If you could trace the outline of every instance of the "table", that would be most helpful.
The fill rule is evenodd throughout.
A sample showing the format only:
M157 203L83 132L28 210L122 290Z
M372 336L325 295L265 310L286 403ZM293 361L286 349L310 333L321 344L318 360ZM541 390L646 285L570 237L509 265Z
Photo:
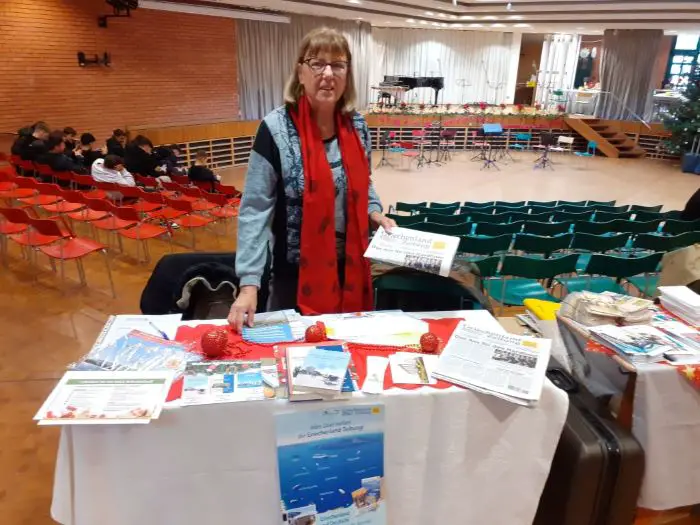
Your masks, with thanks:
M238 523L271 525L279 522L279 495L276 460L274 415L282 411L317 408L319 403L293 404L280 400L180 408L164 411L160 419L146 426L63 427L57 460L52 509L53 518L64 525L141 525L152 523L175 525ZM326 403L324 407L382 401L386 408L385 449L386 488L390 525L434 525L458 522L468 524L500 523L528 525L532 522L568 410L568 396L547 381L537 408L527 409L490 396L459 388L406 390L392 389L379 398L357 393L351 401ZM478 325L498 324L486 311L434 313L432 317L458 316Z
M635 368L620 359L614 360L601 354L588 354L587 358L593 367L598 387L608 388L611 393L625 392L630 401L631 429L645 451L646 466L638 506L654 510L666 510L700 504L700 452L697 447L700 442L700 392L673 368L662 364L639 365ZM623 367L630 373L623 375L620 371Z

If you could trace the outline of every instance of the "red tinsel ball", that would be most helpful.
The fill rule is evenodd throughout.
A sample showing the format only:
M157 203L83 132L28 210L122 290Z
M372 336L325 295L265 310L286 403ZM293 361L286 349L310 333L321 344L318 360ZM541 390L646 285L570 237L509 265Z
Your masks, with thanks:
M326 333L326 328L324 323L318 321L313 325L307 328L305 334L305 341L310 343L314 343L321 342L327 340Z
M218 358L225 354L228 341L228 331L224 328L217 328L208 331L201 336L201 348L205 355L210 358Z
M420 339L420 344L422 352L427 353L435 353L438 351L440 342L439 338L434 334L429 332L422 335Z

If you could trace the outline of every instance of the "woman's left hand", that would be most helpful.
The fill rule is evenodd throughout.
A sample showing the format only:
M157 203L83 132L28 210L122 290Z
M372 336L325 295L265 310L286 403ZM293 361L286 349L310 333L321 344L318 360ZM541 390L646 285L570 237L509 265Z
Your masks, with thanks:
M389 218L378 212L373 212L370 216L371 221L373 225L377 228L381 226L384 230L390 233L393 228L398 226L397 225L394 219Z

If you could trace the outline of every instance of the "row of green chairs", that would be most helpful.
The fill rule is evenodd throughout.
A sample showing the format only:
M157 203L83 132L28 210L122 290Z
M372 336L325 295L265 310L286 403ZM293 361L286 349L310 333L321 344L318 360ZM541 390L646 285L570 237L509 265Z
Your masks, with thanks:
M506 201L472 202L467 201L463 203L459 201L449 203L427 202L427 201L416 203L397 202L395 208L397 212L403 212L412 213L421 208L429 208L433 210L443 209L451 209L455 210L461 207L484 208L500 207L513 209L528 206L530 207L535 206L551 208L558 206L574 206L578 207L597 206L615 206L616 200L606 201L596 201L592 200L584 201L561 201L518 201L520 202ZM661 206L645 207L644 211L659 211Z
M663 254L658 252L641 257L623 257L611 255L595 254L591 256L583 272L579 273L577 269L579 254L571 254L551 259L541 259L511 255L491 257L474 262L474 273L483 292L503 306L510 305L522 305L525 299L532 298L558 302L568 293L586 290L597 292L610 291L618 293L627 293L625 286L629 285L637 289L640 294L649 296L653 293L652 276L656 273Z
M509 214L523 217L528 216L546 217L548 219L553 215L561 216L568 215L573 218L578 217L590 219L601 222L617 219L649 220L658 219L679 219L682 213L679 209L665 212L655 212L636 210L629 206L611 207L585 207L559 206L550 208L546 207L533 207L511 208L504 207L472 208L463 207L456 209L448 209L420 208L411 215L438 216L472 216L494 215L500 217L505 217Z

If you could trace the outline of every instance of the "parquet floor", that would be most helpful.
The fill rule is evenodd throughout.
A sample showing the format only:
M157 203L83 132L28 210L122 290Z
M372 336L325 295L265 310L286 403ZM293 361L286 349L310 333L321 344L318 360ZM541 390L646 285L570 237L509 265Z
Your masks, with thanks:
M135 243L124 241L125 254L114 254L112 266L118 297L111 299L102 259L97 255L85 261L89 288L78 288L74 265L67 264L67 276L72 280L63 285L40 256L39 261L45 267L35 282L26 262L19 258L19 250L11 245L8 267L0 266L0 523L10 525L47 525L53 522L49 515L58 429L38 427L30 420L67 365L88 350L109 314L138 312L140 293L156 260L168 251L166 243L150 241L153 262L149 266L135 261ZM664 204L669 209L679 208L698 187L699 178L682 174L670 164L654 161L621 161L597 158L587 163L573 158L561 159L553 171L532 171L532 155L518 157L516 162L501 167L502 171L479 171L479 165L468 161L471 155L461 154L443 167L426 167L419 171L385 167L374 171L374 182L384 202L430 200L545 200L618 199L619 203ZM198 250L235 250L235 228L229 228L229 238L217 237L210 231L198 236ZM242 187L244 169L237 168L223 171L224 182ZM190 240L188 233L178 233L175 239L188 244ZM662 522L650 517L639 522L645 525ZM678 525L692 521L672 521Z

